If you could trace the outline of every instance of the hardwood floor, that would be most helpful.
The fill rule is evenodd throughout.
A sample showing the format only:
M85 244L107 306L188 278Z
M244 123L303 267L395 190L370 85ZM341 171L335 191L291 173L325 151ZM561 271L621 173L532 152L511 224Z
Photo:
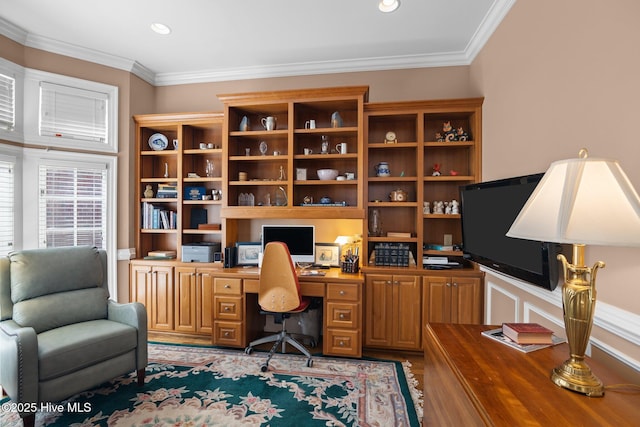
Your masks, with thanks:
M363 357L389 360L393 360L403 362L408 360L411 364L411 371L417 381L417 387L420 391L424 390L423 386L424 372L424 356L422 352L397 351L373 349L364 349L363 353ZM148 336L149 341L157 342L181 344L211 345L211 338L204 336L200 337L186 336L178 334L154 333L149 331ZM321 347L321 343L318 345Z

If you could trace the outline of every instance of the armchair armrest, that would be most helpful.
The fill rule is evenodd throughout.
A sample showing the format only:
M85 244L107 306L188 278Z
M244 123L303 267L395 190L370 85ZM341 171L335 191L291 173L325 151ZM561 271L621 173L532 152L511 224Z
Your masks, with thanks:
M137 349L137 369L143 369L148 365L147 342L147 316L146 309L143 304L136 302L121 304L109 299L108 304L108 319L114 321L129 325L137 329L138 346Z
M0 382L3 388L13 401L19 403L38 403L38 353L37 336L33 328L21 326L14 321L10 319L0 322Z

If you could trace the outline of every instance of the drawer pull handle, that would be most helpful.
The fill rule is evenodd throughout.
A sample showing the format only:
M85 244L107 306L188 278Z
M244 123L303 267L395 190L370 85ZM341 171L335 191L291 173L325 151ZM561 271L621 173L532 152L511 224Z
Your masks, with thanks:
M345 343L344 345L344 341L340 341L339 344L339 346L344 347Z
M340 313L339 316L339 317L341 320L345 318L345 317L344 313Z
M447 282L446 285L448 287L452 286L451 285L451 284Z
M229 332L228 331L224 333L224 336L227 337L229 336Z
M343 290L342 290L338 293L342 296L343 296L347 293Z
M229 311L230 309L230 307L225 307L224 309L225 311Z
M232 287L228 284L225 284L224 287L225 289L229 289Z

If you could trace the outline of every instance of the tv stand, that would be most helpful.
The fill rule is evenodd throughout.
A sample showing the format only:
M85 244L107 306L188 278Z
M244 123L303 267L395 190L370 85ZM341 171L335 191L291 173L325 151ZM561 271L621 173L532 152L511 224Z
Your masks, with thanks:
M602 398L590 398L556 386L549 378L551 370L567 358L568 348L566 343L528 353L523 353L505 346L481 335L481 331L493 328L497 326L448 324L427 324L424 343L425 349L424 384L424 426L456 425L473 426L545 426L550 425L609 426L627 426L638 418L636 395L609 391ZM587 362L605 384L619 384L628 382L603 365L591 359Z

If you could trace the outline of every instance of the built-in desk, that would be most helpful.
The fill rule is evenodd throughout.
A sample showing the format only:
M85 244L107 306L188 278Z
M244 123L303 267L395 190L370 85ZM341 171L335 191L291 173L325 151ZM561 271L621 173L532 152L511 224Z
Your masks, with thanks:
M640 422L638 406L638 395L606 390L604 398L592 398L558 387L550 379L550 370L568 358L568 345L562 344L529 353L523 353L480 335L482 330L491 329L496 326L437 324L427 324L425 339L424 394L424 426L614 426L619 427L636 425ZM587 360L593 371L606 385L626 383L624 379L594 360Z
M323 298L323 355L362 357L362 318L363 314L362 301L364 276L360 274L343 274L338 267L323 271L325 276L311 276L299 274L299 279L302 295ZM254 267L246 268L237 267L216 272L213 281L213 308L212 319L213 327L212 336L213 344L237 347L244 347L261 333L264 325L257 303L257 295L259 288L259 269Z

